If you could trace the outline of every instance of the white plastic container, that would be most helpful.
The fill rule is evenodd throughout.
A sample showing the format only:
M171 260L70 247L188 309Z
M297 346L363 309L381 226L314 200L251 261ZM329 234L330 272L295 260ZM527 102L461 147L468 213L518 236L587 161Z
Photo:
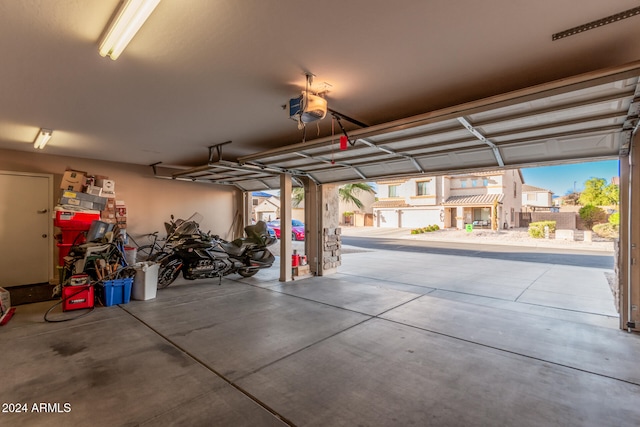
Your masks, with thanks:
M135 266L137 254L137 248L128 246L124 247L125 260L128 266Z
M135 300L147 300L156 298L159 264L154 262L141 262L133 264L136 270L136 274L133 282L131 298Z

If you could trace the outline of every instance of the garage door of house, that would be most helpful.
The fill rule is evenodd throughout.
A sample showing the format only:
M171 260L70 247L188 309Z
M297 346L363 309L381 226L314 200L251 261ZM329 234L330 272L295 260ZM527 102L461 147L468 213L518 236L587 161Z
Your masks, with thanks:
M390 209L386 210L377 210L377 226L385 228L395 228L400 227L398 210L394 209Z
M440 209L418 209L414 210L404 209L402 215L402 227L415 228L420 228L436 224L440 226L442 225L442 221L440 219Z

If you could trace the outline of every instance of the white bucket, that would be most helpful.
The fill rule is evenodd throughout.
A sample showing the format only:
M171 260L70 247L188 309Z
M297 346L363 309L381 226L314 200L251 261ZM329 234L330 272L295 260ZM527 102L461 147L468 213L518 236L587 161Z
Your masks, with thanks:
M154 262L142 262L133 264L136 272L132 288L132 293L131 295L134 300L147 300L156 298L159 266L159 264Z

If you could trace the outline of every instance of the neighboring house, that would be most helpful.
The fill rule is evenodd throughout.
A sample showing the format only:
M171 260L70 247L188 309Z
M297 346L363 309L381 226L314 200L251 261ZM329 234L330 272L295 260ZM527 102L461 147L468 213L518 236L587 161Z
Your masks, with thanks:
M340 215L339 224L343 226L373 226L373 211L372 206L375 201L376 193L355 190L354 194L360 201L364 207L359 208L352 202L347 202L339 198L338 211ZM304 206L304 202L300 202L299 206L293 206L291 210L292 212L292 219L297 219L303 222L305 221Z
M543 208L547 210L553 206L553 193L549 190L525 184L522 184L522 206L524 212L530 212L534 211L538 208Z
M503 228L517 227L521 210L523 177L519 169L451 175L398 179L378 181L378 201L373 204L374 216L374 225L380 227L398 227L417 228L435 224L442 228L463 228L468 224L490 228L494 204L497 199L497 215L499 226Z
M280 202L278 198L271 194L263 192L252 192L252 219L256 221L270 221L280 217Z
M340 225L367 226L373 226L373 209L372 207L375 202L376 194L364 191L355 192L355 195L363 205L362 209L358 208L353 202L346 202L341 199L339 201ZM345 215L345 213L352 213L352 215Z

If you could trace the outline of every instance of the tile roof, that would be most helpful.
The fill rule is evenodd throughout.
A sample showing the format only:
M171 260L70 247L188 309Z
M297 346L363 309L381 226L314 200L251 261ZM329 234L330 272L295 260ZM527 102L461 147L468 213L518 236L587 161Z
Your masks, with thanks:
M391 208L404 207L408 207L412 206L408 204L402 199L398 199L400 200L387 200L377 201L371 205L374 208Z
M379 184L391 185L404 183L408 181L408 178L393 178L391 179L387 179L377 180L376 183Z
M525 192L551 192L550 190L526 184L523 184L522 187L522 191Z
M442 205L454 205L458 206L463 205L477 205L488 206L492 205L497 196L497 198L499 203L501 203L504 197L504 194L484 194L480 195L456 196L449 197Z
M444 175L453 178L464 177L483 176L500 175L504 175L506 171L507 170L495 170L491 171L477 171L465 173L457 174L448 174Z

